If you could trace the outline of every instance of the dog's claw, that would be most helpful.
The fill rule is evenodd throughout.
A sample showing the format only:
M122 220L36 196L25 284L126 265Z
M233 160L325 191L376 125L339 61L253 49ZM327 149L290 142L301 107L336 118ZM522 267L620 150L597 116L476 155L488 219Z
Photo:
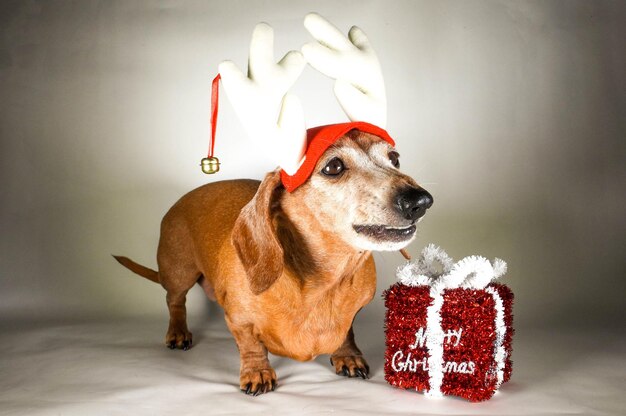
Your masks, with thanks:
M331 356L331 363L333 363L337 375L346 376L350 378L354 378L358 377L364 379L369 379L369 366L363 358L362 356L335 356L333 360Z
M270 366L265 368L261 368L243 371L240 375L240 384L239 384L241 391L248 395L255 396L268 393L275 390L277 384L275 371Z
M177 349L188 350L192 345L192 333L187 330L186 327L176 326L170 325L166 334L165 340L166 346L170 349Z

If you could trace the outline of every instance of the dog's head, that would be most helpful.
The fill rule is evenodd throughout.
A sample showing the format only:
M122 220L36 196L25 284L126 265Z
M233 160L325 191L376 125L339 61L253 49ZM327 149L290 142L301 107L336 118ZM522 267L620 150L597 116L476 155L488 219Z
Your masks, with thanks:
M281 201L314 212L315 225L329 234L341 239L354 249L385 251L402 249L415 239L416 225L433 203L433 197L411 178L399 170L399 154L389 143L371 134L353 130L337 141L320 157L313 172L307 181L290 194L281 189L280 175L275 172L267 175L254 198L242 211L236 223L233 233L233 242L249 277L254 291L259 293L268 288L282 272L283 250L276 232L274 217L280 211Z
M301 199L309 207L316 207L319 225L329 232L340 235L345 242L358 249L382 251L398 250L404 248L416 237L416 224L424 215L433 202L432 196L411 178L400 171L399 153L388 143L371 134L353 130L328 149L318 161L316 168L307 182L292 194Z

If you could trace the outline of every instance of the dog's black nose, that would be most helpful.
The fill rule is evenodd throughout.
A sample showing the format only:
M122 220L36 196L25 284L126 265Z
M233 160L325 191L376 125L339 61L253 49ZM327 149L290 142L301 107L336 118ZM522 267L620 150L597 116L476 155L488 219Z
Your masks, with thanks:
M419 188L409 188L397 193L395 200L395 209L405 218L414 221L423 216L428 208L432 207L433 201L433 197L426 190Z

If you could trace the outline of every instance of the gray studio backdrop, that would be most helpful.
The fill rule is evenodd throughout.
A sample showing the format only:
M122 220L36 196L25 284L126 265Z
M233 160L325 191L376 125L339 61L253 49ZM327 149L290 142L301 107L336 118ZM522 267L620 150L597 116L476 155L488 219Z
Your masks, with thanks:
M369 34L384 68L389 104L389 131L396 139L403 169L423 184L436 198L416 241L408 250L415 255L430 241L444 246L454 258L476 253L508 260L510 273L504 278L517 295L517 325L576 325L623 324L625 221L625 60L626 18L624 2L554 1L528 2L476 1L318 1L314 4L294 1L254 2L232 1L55 2L5 1L0 3L0 310L3 318L84 318L146 315L167 317L163 289L117 266L109 254L124 254L154 268L160 218L182 194L208 181L233 178L259 178L274 166L258 157L260 144L250 143L223 95L216 150L224 165L220 175L205 177L197 166L207 147L210 82L221 59L229 58L244 66L252 27L262 19L275 27L277 55L299 47L309 39L301 20L308 11L317 10L345 31L357 23ZM332 94L332 82L308 67L293 91L303 100L308 126L345 120ZM404 261L398 253L376 254L380 292L394 281L394 269ZM189 298L191 314L209 313L202 292L196 288ZM378 296L359 319L382 319L383 303Z

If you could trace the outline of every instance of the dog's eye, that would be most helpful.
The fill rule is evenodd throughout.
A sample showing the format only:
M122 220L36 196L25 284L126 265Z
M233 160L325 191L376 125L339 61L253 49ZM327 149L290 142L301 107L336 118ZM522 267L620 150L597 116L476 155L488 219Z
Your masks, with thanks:
M400 165L399 158L399 153L395 151L392 151L388 153L388 156L391 162L394 167L399 169Z
M337 158L332 158L322 170L321 172L325 175L330 176L336 176L340 174L344 171L345 167L344 164L341 159Z

